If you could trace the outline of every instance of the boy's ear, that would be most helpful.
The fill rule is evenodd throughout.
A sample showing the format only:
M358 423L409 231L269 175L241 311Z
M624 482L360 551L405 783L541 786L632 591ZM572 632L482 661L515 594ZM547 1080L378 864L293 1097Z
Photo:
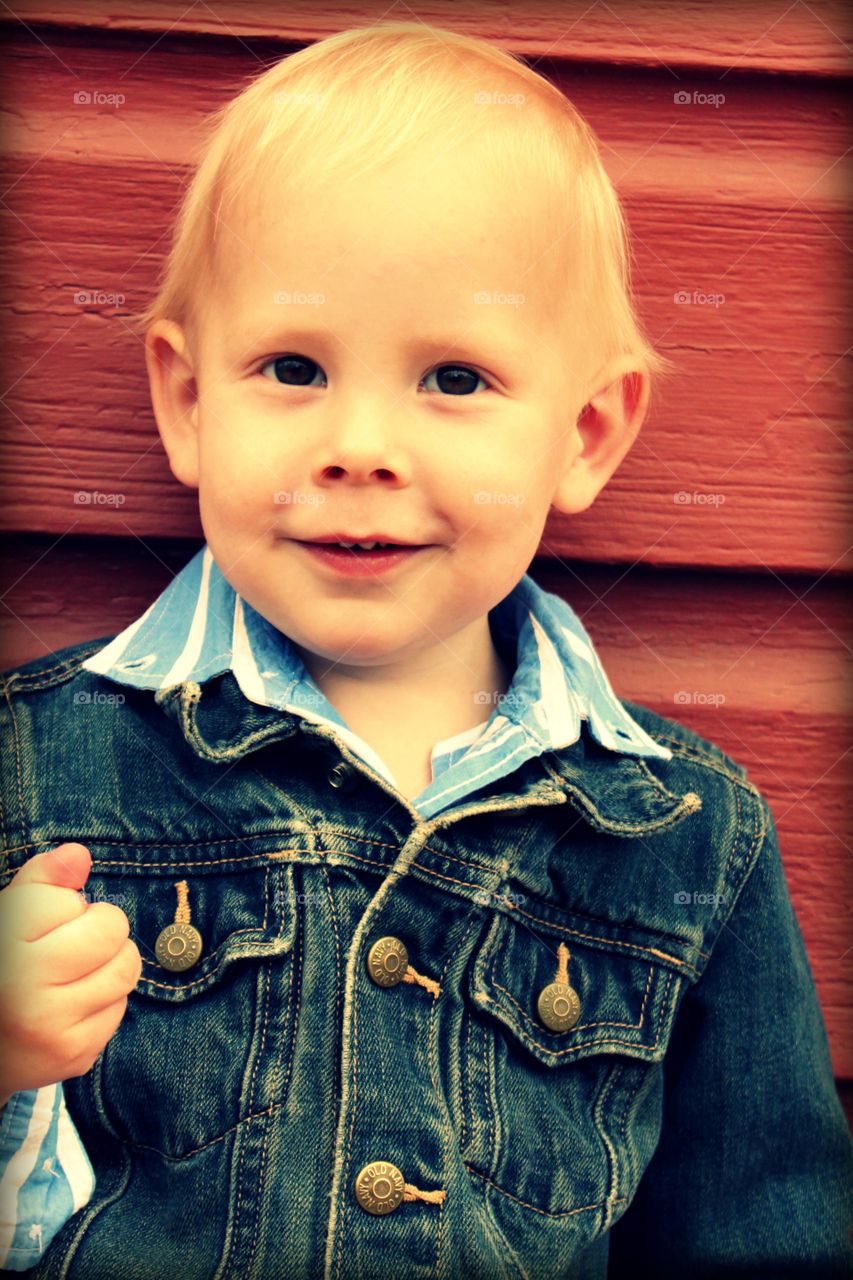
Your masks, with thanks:
M551 504L563 514L577 514L590 506L614 473L634 442L647 412L651 382L647 372L630 354L615 358L601 369L595 379L596 390L581 410L567 442L563 470Z
M199 485L199 472L197 387L185 334L181 326L172 321L160 320L152 324L145 335L145 355L152 405L159 432L173 473L181 483L196 490Z

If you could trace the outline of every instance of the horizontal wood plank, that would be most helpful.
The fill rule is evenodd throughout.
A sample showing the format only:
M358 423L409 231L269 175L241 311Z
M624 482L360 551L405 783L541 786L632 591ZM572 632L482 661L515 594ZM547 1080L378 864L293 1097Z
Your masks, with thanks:
M138 0L115 5L105 0L17 0L13 10L7 8L2 20L35 23L158 34L175 32L216 36L228 41L262 38L302 44L347 28L389 19L431 23L497 42L525 56L667 68L675 79L682 68L712 68L723 74L744 69L826 76L849 74L849 19L841 0L810 0L809 4L768 3L764 0L719 0L711 7L698 0L615 0L604 6L564 0L532 0L523 4L492 0L413 0L397 7L384 0L361 0L356 10L350 5L314 5L308 0L293 0L284 8L275 0L220 0L215 6L178 0Z
M568 600L590 632L617 694L685 724L723 748L749 770L749 777L764 793L776 819L788 884L807 947L827 1025L836 1076L853 1079L853 997L849 981L851 870L851 800L848 758L853 724L849 593L840 581L671 571L571 563L558 570L549 560L538 558L530 573L542 587ZM113 634L137 618L195 552L199 543L162 540L7 536L0 561L0 663L5 670L68 644Z

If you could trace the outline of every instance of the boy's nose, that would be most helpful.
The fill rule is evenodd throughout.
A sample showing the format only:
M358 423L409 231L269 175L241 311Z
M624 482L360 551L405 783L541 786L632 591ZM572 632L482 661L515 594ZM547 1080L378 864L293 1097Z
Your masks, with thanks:
M357 430L346 430L337 434L334 440L326 440L317 447L315 463L315 479L319 484L343 480L361 484L378 481L387 486L403 486L411 482L412 472L411 451L398 435L393 436L386 431L362 433Z

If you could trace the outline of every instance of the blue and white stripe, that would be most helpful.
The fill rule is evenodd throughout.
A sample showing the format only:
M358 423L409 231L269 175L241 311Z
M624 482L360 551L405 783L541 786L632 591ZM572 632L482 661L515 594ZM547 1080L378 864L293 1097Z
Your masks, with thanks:
M35 1266L54 1237L67 1220L90 1200L95 1186L94 1170L66 1108L61 1083L12 1094L0 1120L0 1265L6 1270L21 1271Z

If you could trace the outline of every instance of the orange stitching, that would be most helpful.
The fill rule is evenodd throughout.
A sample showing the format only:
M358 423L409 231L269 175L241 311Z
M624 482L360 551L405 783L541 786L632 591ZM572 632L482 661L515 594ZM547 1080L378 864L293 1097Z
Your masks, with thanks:
M599 1209L606 1206L607 1200L594 1204L556 1213L549 1212L527 1202L507 1191L482 1172L463 1161L467 1170L490 1184L496 1191L519 1204L549 1218L562 1218L580 1213ZM616 1204L625 1202L625 1197L612 1202Z
M589 1040L582 1044L568 1047L561 1050L554 1049L535 1040L531 1035L530 1040L536 1047L548 1052L556 1057L560 1057L581 1051L595 1045L607 1045L608 1047L623 1046L628 1048L654 1050L660 1042L660 1029L658 1036L651 1046L638 1045L634 1042L614 1039L606 1037L596 1040ZM500 1009L500 1005L486 994L480 994L477 999L482 1003L489 1003ZM662 1001L666 1001L671 983L674 975L669 971L667 985Z
M430 1011L428 1038L428 1059L433 1088L438 1099L442 1099L442 1092L440 1082L440 1074L437 1068L435 1048L437 1019L435 1004ZM458 945L450 948L446 961L440 975L440 981L443 982L448 969L456 955L461 951L464 944L478 921L475 914L470 920ZM442 1124L442 1142L443 1168L447 1168L449 1140L453 1132L453 1124L448 1105L447 1123ZM435 1256L436 1260L435 1274L438 1275L442 1232L444 1220L443 1208L440 1208L437 1227ZM458 1089L462 1090L462 1073L467 1070L467 1058L460 1070ZM462 1110L462 1121L464 1130L464 1104Z
M578 1024L571 1029L571 1033L598 1026L620 1027L626 1029L640 1029L644 1023L645 1009L652 980L653 971L650 967L647 980L639 1022L635 1024L611 1022L606 1020L599 1022ZM493 986L499 990L503 991L518 1010L520 1015L539 1032L538 1027L523 1008L515 999L512 994L496 980L492 979ZM569 1034L569 1032L557 1033L560 1034Z
M553 930L559 930L573 936L589 941L596 941L604 943L609 947L617 946L659 955L663 954L641 944L627 942L616 939L611 939L591 934L583 933L568 926L560 925L525 911L518 905L517 909L520 914L535 922ZM673 957L677 964L690 970L695 973L699 973L694 966L683 960ZM708 955L697 948L697 954L707 959Z
M438 998L440 991L439 985L436 981L418 973L409 964L401 980L405 982L420 985L432 993L435 998Z
M9 708L14 738L16 759L16 771L18 787L19 818L21 829L25 835L24 820L23 790L22 786L20 752L20 742L15 714L12 700L9 696L8 686L4 683L4 692ZM4 859L4 875L7 871L8 855L11 850L5 847L7 843L5 835L5 820L3 824Z
M167 984L145 977L140 979L160 989L169 991L188 990L209 978L212 982L222 971L225 964L221 963L189 984ZM260 926L256 925L232 932L211 954L208 959L212 958L227 941L247 933L256 933L267 930L269 917L269 874L264 877L265 890L264 917ZM265 939L266 943L278 941L283 937L285 924L293 914L289 903L288 908L282 911L280 928L272 939ZM143 963L153 967L162 968L158 963L142 956ZM257 954L257 958L265 958L272 953L266 949Z
M43 684L28 684L28 682L58 671L66 671L69 675L82 666L82 662L90 656L105 647L105 643L98 643L89 648L84 650L74 659L68 659L52 667L46 668L31 675L23 675L18 672L13 673L8 680L4 681L4 688L13 689L17 685L23 691L42 688L53 682L47 681Z
M263 977L263 1020L261 1028L261 1042L256 1053L249 1084L248 1098L252 1100L255 1081L259 1064L262 1058L266 1042L266 1031L269 1014L269 994L271 982L271 970L264 966ZM235 1225L239 1227L244 1181L242 1174L245 1159L247 1143L242 1143L237 1178L238 1188L237 1201L234 1212L235 1218ZM268 1140L269 1126L265 1130L261 1153L261 1167L264 1171L264 1157ZM251 1248L254 1249L257 1226L257 1214L256 1217L256 1226ZM233 1237L233 1232L228 1232L229 1250ZM285 1037L281 1037L281 1044Z
M447 1193L446 1190L422 1191L411 1184L404 1183L403 1201L413 1201L418 1200L430 1203L442 1205Z

